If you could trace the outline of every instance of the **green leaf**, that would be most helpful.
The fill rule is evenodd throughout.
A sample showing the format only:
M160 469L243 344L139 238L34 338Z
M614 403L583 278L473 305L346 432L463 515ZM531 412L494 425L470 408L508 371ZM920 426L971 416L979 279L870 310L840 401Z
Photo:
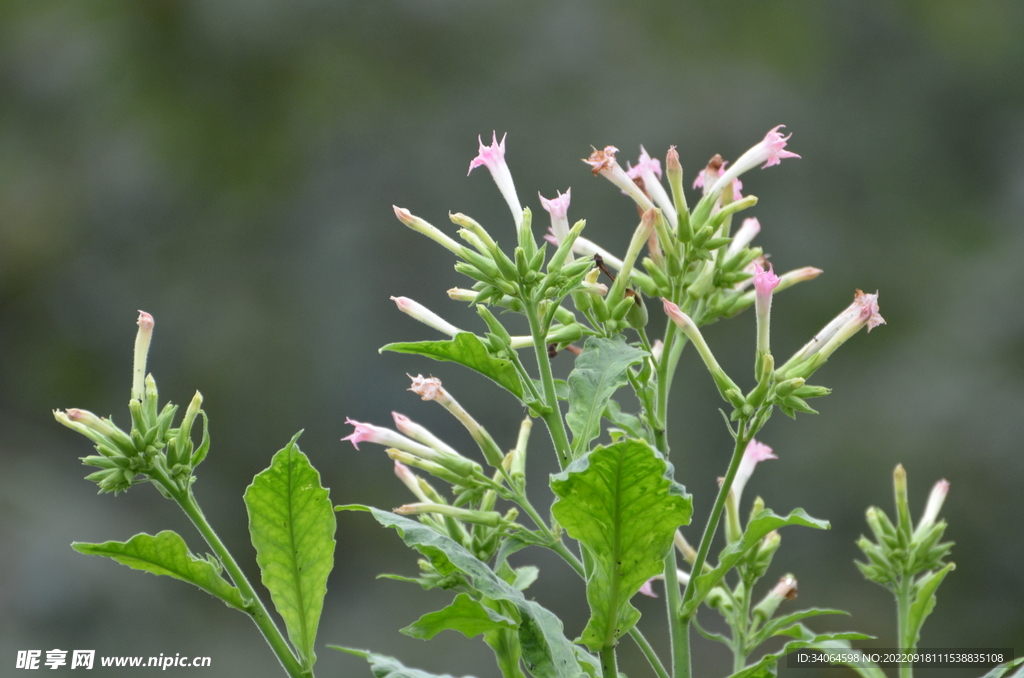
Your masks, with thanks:
M756 647L769 638L776 635L791 635L789 627L804 619L821 615L849 615L849 613L841 610L831 609L810 608L792 613L769 621L750 638L749 647Z
M1024 657L1021 657L995 667L980 678L1024 678ZM1012 675L1008 672L1017 667L1020 667Z
M285 622L290 640L308 669L315 663L314 644L325 595L327 578L333 566L336 522L326 489L321 486L319 475L295 443L301 432L273 457L270 467L257 475L243 495L249 516L249 529L261 571L263 583L270 592L275 607Z
M779 516L769 509L762 510L749 522L742 539L729 545L720 553L718 565L710 572L706 572L694 579L695 596L682 606L681 615L690 616L694 613L710 590L752 549L756 547L759 541L771 531L790 525L799 525L821 529L830 529L829 522L810 517L802 508L792 510L786 517Z
M527 600L523 593L503 580L484 563L455 541L417 521L371 507L370 513L381 525L394 528L406 544L427 557L436 571L443 576L458 572L467 577L475 589L488 598L506 601L515 606L522 619L518 631L524 660L531 673L537 678L577 678L582 672L572 644L565 637L561 621L552 613L535 602Z
M198 558L190 553L182 537L173 531L165 530L154 536L139 533L126 542L109 541L100 544L77 542L72 543L71 547L83 554L109 557L126 566L158 575L166 575L192 584L223 601L228 605L240 609L245 609L240 592L220 575L220 570L206 559Z
M876 663L868 661L862 662L846 662L844 663L864 678L887 678L886 674L882 670ZM811 643L808 647L827 653L838 651L847 651L851 649L851 643L847 640L835 639L831 640Z
M489 378L521 399L524 392L521 380L512 362L508 360L493 357L478 336L468 332L463 332L456 335L452 340L442 341L405 342L390 343L380 348L379 352L388 351L421 355L440 361L450 361L458 363L478 372Z
M452 630L459 631L468 638L490 631L505 628L517 629L517 622L486 607L479 601L474 600L464 593L460 593L449 606L439 611L427 614L411 625L400 630L400 632L415 638L427 640L444 630Z
M845 632L816 634L805 626L797 624L792 635L797 636L797 640L787 642L780 651L764 655L755 663L744 668L728 677L731 678L766 678L776 676L778 659L798 650L809 647L824 648L837 641L845 642L845 646L849 648L848 640L859 640L871 637L864 634ZM862 673L867 678L885 678L885 674L875 666L878 673Z
M931 613L936 603L935 592L947 574L955 568L955 563L949 563L933 574L921 578L925 581L918 585L914 600L910 607L908 618L908 636L907 640L910 644L906 647L915 647L919 637L920 631L925 620Z
M631 439L596 449L574 462L562 473L552 477L551 486L558 499L552 508L552 514L571 536L581 542L594 559L587 581L587 596L592 616L580 640L592 650L608 647L635 625L641 614L629 602L647 579L662 571L664 558L671 547L676 528L689 523L692 512L692 503L684 488L671 479L672 466L645 441Z
M612 338L588 337L581 354L576 358L575 367L568 377L569 395L569 409L566 415L566 422L573 433L572 452L574 457L579 457L592 441L600 435L601 416L613 394L627 382L626 370L632 365L641 362L648 354L644 351L628 345L622 336Z
M417 669L405 667L401 662L394 658L366 651L331 645L327 647L365 658L369 662L374 678L454 678L449 674L433 674Z

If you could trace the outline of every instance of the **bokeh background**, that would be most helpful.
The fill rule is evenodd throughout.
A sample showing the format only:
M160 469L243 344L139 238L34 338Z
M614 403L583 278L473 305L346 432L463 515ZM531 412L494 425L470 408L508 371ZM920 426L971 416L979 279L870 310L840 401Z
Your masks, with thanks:
M201 389L214 443L194 491L229 545L256 578L241 495L251 478L296 431L336 502L397 506L407 498L380 448L351 449L345 416L386 425L398 409L468 450L471 441L441 411L406 391L406 373L434 373L510 448L522 411L510 397L455 366L375 351L389 341L437 338L394 308L389 295L409 295L466 328L480 329L476 315L444 294L462 282L448 253L396 222L394 202L446 229L448 210L472 214L509 245L511 217L485 170L465 176L480 134L508 132L507 157L524 203L540 213L537 196L572 187L571 218L588 218L587 234L613 251L623 251L637 217L631 203L579 161L595 146L614 145L634 159L641 143L655 156L676 144L689 179L716 152L731 160L782 122L800 159L744 176L747 192L760 196L761 243L779 271L814 264L826 274L777 297L772 328L777 353L793 350L850 301L854 289L878 290L887 325L848 343L817 376L835 394L815 403L821 415L773 419L761 436L781 458L761 466L749 487L780 512L798 506L833 523L830 533L788 528L767 583L790 571L800 580L800 604L848 609L853 617L815 620L815 629L862 629L892 647L895 623L889 594L864 580L852 564L867 505L891 509L891 470L904 463L917 512L939 477L953 483L945 511L956 564L921 641L927 647L1024 647L1024 370L1024 229L1024 4L1010 0L640 2L219 0L200 2L8 0L0 5L0 671L10 676L19 649L95 649L99 655L206 654L218 676L280 676L274 658L248 620L187 585L77 554L67 544L177 528L197 551L204 547L181 514L147 485L117 497L96 494L76 458L90 451L85 440L53 422L51 409L78 405L126 421L136 309L149 310L158 320L150 362L163 396L182 404ZM363 661L322 647L328 643L373 649L430 671L496 676L488 649L451 631L426 644L396 630L448 602L446 594L374 576L415 573L415 556L364 514L341 514L336 559L319 635L319 676L370 675ZM691 353L685 355L672 406L673 461L696 500L698 535L729 450L710 379ZM581 583L546 552L524 552L516 562L539 562L542 577L529 591L579 633L588 616ZM729 370L748 376L755 334L748 316L707 328L708 341ZM534 435L530 464L539 504L555 464L543 435ZM697 638L698 677L728 673L726 651ZM642 628L664 648L662 602L642 600ZM631 641L623 643L622 670L648 675Z

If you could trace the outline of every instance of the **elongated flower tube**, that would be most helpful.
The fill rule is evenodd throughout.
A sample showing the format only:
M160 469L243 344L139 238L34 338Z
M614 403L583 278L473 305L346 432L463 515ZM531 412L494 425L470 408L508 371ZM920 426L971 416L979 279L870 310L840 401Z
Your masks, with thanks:
M479 511L454 507L446 504L426 503L416 503L404 505L395 509L394 512L404 516L428 513L451 517L465 522L493 527L497 527L505 522L501 514L494 511Z
M645 211L649 210L655 207L654 203L639 188L619 165L615 159L615 155L619 150L613 146L607 146L602 150L595 149L589 158L582 160L591 166L593 175L601 175L610 181L628 195Z
M133 379L131 394L131 399L141 401L145 394L145 375L148 352L155 323L153 316L146 312L140 310L137 322L139 328L136 337L134 352Z
M947 480L943 479L935 484L931 490L925 510L920 519L914 533L915 538L923 535L934 525L943 504L949 491L950 484Z
M505 134L500 142L496 139L496 132L492 132L492 142L491 146L485 146L478 135L479 151L477 156L471 161L467 175L475 168L482 165L487 167L494 181L513 214L517 232L523 221L523 209L519 200L510 171L505 160Z
M393 419L398 430L404 435L430 447L440 453L454 457L461 458L461 455L453 448L435 435L423 426L411 420L404 415L397 412L392 412Z
M753 217L744 219L741 226L734 234L726 252L726 257L729 258L740 252L743 248L747 247L761 230L761 226L758 219Z
M743 405L743 399L739 388L724 371L717 362L693 320L674 303L667 299L663 299L663 306L666 314L684 333L694 345L712 376L723 397L738 408Z
M400 310L415 319L441 332L450 336L454 336L463 331L456 327L422 305L415 301L406 297L393 297L389 297L394 301Z
M784 125L778 125L767 133L763 140L740 156L732 166L724 170L712 186L706 193L711 196L718 196L733 179L763 163L762 169L779 164L783 158L799 158L800 156L785 149L790 136L784 136L777 131Z
M834 351L862 328L866 326L868 331L886 322L879 313L878 292L869 295L857 289L854 301L819 332L801 349L776 371L777 378L807 377L823 364Z
M457 255L462 256L464 250L463 246L423 219L414 215L407 209L392 205L396 216L403 224L414 230L425 235Z
M409 390L420 395L423 400L432 400L439 403L462 423L477 443L483 453L487 463L496 468L501 468L504 456L497 444L483 426L478 423L443 387L440 380L434 377L424 378L421 374L411 378L413 384Z
M567 216L567 212L570 202L571 188L564 193L558 192L556 198L549 200L538 194L543 208L549 213L551 220L551 230L554 236L556 245L561 245L569 235L569 224ZM570 250L566 258L566 262L574 261Z
M626 173L628 177L634 180L638 178L643 181L643 188L654 202L661 210L673 230L677 222L677 213L673 201L665 190L661 182L662 173L660 162L657 158L651 158L641 144L641 152L636 166L629 166Z
M780 279L774 273L770 264L767 271L755 263L756 270L753 280L753 284L755 288L755 302L757 326L757 351L764 356L770 353L770 316L773 290L779 285Z
M427 497L420 485L419 479L407 466L396 460L394 468L395 474L408 489L422 502L431 502L431 498Z
M636 259L644 245L654 231L655 223L660 217L660 213L655 207L644 212L640 222L635 231L623 260L620 272L608 294L608 303L613 305L619 302L622 298Z

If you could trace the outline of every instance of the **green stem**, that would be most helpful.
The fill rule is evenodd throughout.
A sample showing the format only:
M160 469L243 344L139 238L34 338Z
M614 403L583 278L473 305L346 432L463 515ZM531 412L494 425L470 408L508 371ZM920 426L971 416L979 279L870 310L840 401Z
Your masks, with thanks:
M312 678L312 668L303 667L292 651L287 642L253 588L228 550L207 520L190 490L183 493L172 492L173 497L202 535L224 566L234 584L240 591L248 613L262 633L283 667L292 678Z
M610 645L603 648L600 653L600 661L603 678L618 678L616 655L614 645Z
M898 618L898 639L900 652L913 652L917 644L909 636L909 619L913 581L913 577L904 574L901 578L897 594ZM899 678L913 678L913 668L912 663L902 662L899 669Z
M689 674L689 648L688 627L684 625L680 615L681 598L677 572L677 563L676 550L673 545L666 557L664 574L665 578L666 603L670 633L670 640L671 658L673 666L673 676L680 676Z
M570 445L558 402L550 363L545 342L547 328L542 326L541 320L538 316L536 302L531 299L525 302L526 314L528 318L542 384L544 392L544 400L548 410L543 416L556 451L560 468L564 468L569 461L571 456Z
M737 427L736 444L730 465L718 494L698 549L696 558L693 565L692 572L702 572L712 542L718 527L728 494L742 459L746 446L753 434L748 436L746 432L747 421L743 418ZM696 591L694 583L697 577L692 577L688 583L683 595L683 605L694 597Z

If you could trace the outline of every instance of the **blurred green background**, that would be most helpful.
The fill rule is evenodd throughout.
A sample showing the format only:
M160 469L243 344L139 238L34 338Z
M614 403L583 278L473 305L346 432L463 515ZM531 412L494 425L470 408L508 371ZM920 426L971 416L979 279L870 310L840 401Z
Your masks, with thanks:
M814 264L826 274L777 297L772 327L775 351L788 355L849 302L855 288L878 290L886 325L845 345L815 379L835 389L816 417L774 418L760 436L781 458L760 467L749 488L779 512L798 506L833 523L830 533L788 528L767 583L790 571L800 580L800 605L838 607L854 616L817 620L814 629L860 629L893 646L894 613L888 593L864 581L851 562L867 505L891 509L891 470L904 463L916 512L939 477L953 483L945 511L956 564L921 641L927 647L1024 647L1024 415L1024 229L1024 4L1012 0L617 2L227 0L151 2L10 0L0 4L0 661L7 676L20 649L95 649L99 655L211 655L210 676L282 676L251 622L195 589L73 552L67 544L177 528L197 551L204 548L181 514L147 485L117 497L96 495L77 459L89 451L86 441L52 421L51 409L79 406L126 421L136 309L149 310L158 321L149 363L164 397L183 404L202 390L214 446L194 489L210 518L255 578L241 493L296 430L336 502L397 506L407 498L380 448L351 449L345 417L386 425L398 409L467 450L472 443L458 425L408 392L406 373L434 373L509 448L523 411L483 379L453 366L375 351L388 341L438 338L394 308L389 295L409 295L466 328L480 328L474 312L446 298L445 289L463 284L448 253L395 221L394 202L446 229L448 210L470 213L509 245L512 219L485 170L464 175L480 134L508 132L507 157L524 203L540 213L537 196L572 187L571 219L587 218L589 237L621 253L637 220L632 204L580 162L591 146L613 144L634 159L641 143L657 157L676 144L689 181L714 152L732 160L780 122L793 134L789 147L804 158L745 176L746 192L760 196L761 243L779 271ZM326 642L374 649L436 673L498 675L486 647L450 632L426 644L396 630L448 601L447 594L375 577L379 572L414 574L416 557L364 514L341 514L336 559L319 635L320 675L370 675L362 661L324 648ZM729 450L710 378L688 350L672 404L673 462L697 502L696 540ZM543 569L530 593L563 616L570 637L587 621L582 584L546 552L524 552ZM706 336L726 368L747 379L754 345L753 317L708 327ZM538 433L530 456L539 504L555 460ZM700 677L728 673L725 650L697 639ZM661 601L642 600L642 628L663 648ZM623 642L622 670L647 676L634 644ZM947 678L980 674L944 669Z

